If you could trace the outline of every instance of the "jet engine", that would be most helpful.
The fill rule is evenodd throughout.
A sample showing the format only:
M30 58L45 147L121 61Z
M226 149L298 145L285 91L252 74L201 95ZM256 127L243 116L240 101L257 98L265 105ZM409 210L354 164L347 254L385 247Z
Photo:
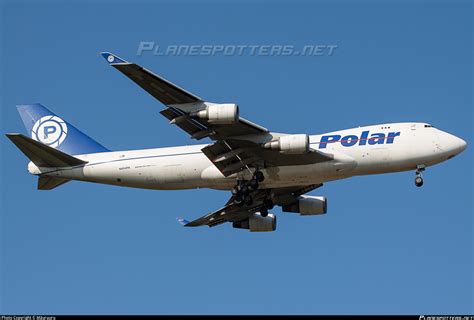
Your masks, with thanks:
M298 213L301 215L316 215L325 214L327 211L327 198L320 196L307 196L303 195L298 197L297 201L289 205L282 206L282 211L287 212L293 212Z
M309 136L305 134L296 134L292 135L288 135L282 136L275 140L268 142L264 145L265 148L274 150L278 150L283 153L296 154L300 154L309 152L310 150Z
M234 104L206 104L205 109L198 111L194 114L197 118L209 121L209 122L217 124L231 124L237 122L239 119L239 110L238 105Z
M247 219L242 221L232 223L234 228L247 229L252 232L267 232L276 230L276 216L270 213L266 217L262 217L260 213L255 213Z

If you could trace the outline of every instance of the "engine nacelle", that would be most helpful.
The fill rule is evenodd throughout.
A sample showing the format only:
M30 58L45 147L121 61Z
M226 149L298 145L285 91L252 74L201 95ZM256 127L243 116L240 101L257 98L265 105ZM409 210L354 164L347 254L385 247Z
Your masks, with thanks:
M237 122L239 119L239 110L238 105L234 104L206 104L206 108L195 113L195 116L201 119L206 120L212 123L219 124L231 124Z
M325 214L327 211L327 201L326 197L318 196L307 196L303 195L298 198L296 202L290 205L282 206L282 211L287 212L293 212L298 213L301 215L316 215Z
M281 151L283 153L296 154L300 154L309 152L310 150L309 136L305 134L295 134L293 135L287 135L279 137L277 140L271 141L265 144L264 147L268 149L277 150Z
M252 232L267 232L276 230L276 216L270 213L266 217L262 217L260 212L255 213L246 220L232 223L234 228L247 229Z

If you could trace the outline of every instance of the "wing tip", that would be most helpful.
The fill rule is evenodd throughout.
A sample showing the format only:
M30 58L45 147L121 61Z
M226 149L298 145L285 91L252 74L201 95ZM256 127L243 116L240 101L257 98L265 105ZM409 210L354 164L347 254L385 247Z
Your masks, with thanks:
M106 60L110 65L123 64L127 64L130 63L122 59L116 55L110 52L105 51L100 53Z
M182 226L187 226L189 223L189 221L183 218L179 217L177 218L176 218L179 224L184 225Z

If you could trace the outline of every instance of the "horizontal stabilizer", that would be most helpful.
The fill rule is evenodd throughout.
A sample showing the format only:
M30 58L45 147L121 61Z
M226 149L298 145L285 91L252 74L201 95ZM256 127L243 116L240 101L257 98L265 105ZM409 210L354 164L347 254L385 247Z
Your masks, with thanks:
M87 163L87 162L74 157L25 136L17 133L7 134L6 135L33 163L39 167L68 167L81 165Z
M55 188L65 183L71 181L68 179L59 178L55 177L43 176L38 178L38 183L38 187L37 185L38 190L50 190Z

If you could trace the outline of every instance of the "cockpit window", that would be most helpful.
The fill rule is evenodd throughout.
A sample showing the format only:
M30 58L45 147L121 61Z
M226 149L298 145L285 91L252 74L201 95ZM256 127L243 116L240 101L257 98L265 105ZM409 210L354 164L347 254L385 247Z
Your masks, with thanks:
M427 128L432 128L433 126L429 124L425 124L424 127Z

